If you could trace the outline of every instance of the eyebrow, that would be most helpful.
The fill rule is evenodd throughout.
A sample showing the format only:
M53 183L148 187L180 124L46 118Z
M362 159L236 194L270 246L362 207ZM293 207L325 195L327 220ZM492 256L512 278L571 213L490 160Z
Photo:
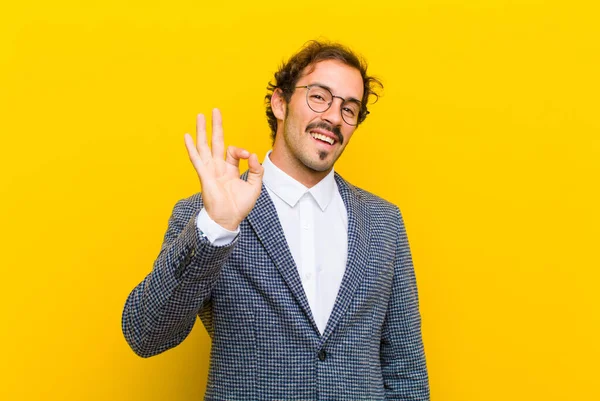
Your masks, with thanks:
M344 102L352 102L362 105L362 103L360 100L353 97L348 97L350 98L344 98ZM319 82L315 82L308 85L315 85L320 86L328 90L333 94L333 93L332 89L328 86ZM336 96L338 95L333 95ZM337 96L340 97L342 96Z

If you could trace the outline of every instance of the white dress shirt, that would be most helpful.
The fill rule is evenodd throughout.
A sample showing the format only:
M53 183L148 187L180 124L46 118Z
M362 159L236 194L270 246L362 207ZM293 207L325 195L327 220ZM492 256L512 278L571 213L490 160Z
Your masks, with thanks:
M263 161L264 173L263 182L275 206L285 237L294 260L314 319L319 330L323 333L333 308L346 267L347 255L347 212L334 178L333 170L317 184L309 189L282 171L270 161L269 152ZM203 209L198 216L197 225L204 235L215 245L225 245L231 242L239 231L229 231L215 223Z

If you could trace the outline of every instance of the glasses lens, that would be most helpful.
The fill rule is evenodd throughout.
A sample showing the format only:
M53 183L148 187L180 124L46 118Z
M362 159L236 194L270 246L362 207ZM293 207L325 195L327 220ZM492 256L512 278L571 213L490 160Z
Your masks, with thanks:
M342 116L345 122L350 125L357 125L360 111L360 106L357 102L353 101L347 101L342 104L341 109Z
M307 101L309 106L313 111L318 112L323 112L327 110L330 106L333 98L331 93L327 89L317 86L312 86L308 91L307 97Z

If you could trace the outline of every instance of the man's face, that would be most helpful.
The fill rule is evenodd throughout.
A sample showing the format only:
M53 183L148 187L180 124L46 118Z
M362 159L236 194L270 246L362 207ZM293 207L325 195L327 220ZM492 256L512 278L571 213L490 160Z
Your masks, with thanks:
M308 105L306 99L308 88L296 88L288 104L283 126L283 138L276 138L284 143L275 144L275 149L279 148L287 160L294 168L307 169L314 172L329 172L336 161L341 155L356 128L348 124L343 120L341 112L341 105L343 101L338 97L361 100L363 95L363 82L360 72L354 68L335 60L326 60L316 64L310 73L301 77L296 86L317 85L327 87L334 96L332 105L327 111L320 113L313 111ZM308 66L304 72L310 71L313 66Z

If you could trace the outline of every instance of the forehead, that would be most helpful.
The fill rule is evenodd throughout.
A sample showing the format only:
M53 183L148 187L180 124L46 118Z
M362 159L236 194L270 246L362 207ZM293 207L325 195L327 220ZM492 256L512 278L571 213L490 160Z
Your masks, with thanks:
M298 85L320 84L330 88L334 95L346 98L351 98L362 99L364 88L362 77L359 70L336 60L325 60L312 65L307 66L303 72L303 76L298 80Z

